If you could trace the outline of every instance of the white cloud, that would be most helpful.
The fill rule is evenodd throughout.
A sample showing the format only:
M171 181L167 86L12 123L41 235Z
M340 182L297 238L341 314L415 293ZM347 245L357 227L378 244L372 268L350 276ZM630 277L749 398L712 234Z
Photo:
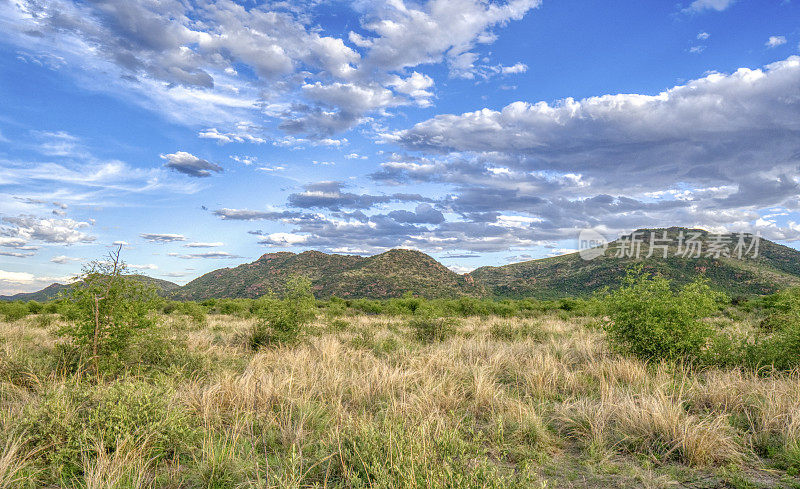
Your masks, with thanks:
M250 165L257 161L258 158L254 156L247 156L233 155L228 156L235 161L249 166Z
M276 246L293 246L305 243L309 237L302 235L282 232L280 233L272 233L264 237L260 242L264 244Z
M694 0L683 12L701 12L706 10L723 11L730 7L737 0Z
M228 0L198 5L176 1L152 2L140 0L102 5L64 0L45 2L23 0L0 7L0 16L8 42L31 52L21 57L38 62L46 56L58 61L50 66L74 77L81 86L122 97L190 127L205 126L197 135L222 143L265 143L260 129L242 131L239 124L244 121L250 129L266 126L264 119L279 119L281 128L293 134L305 134L314 139L324 138L375 117L390 116L386 109L410 103L425 107L431 104L431 76L410 69L433 63L446 63L452 76L469 78L495 71L519 72L523 66L499 67L477 57L476 46L495 42L496 30L522 17L539 5L540 0L430 0L414 3L401 0L350 3L366 35L350 32L346 40L324 35L311 20L310 5L268 4L246 7ZM252 76L240 76L240 66L247 66Z
M785 36L770 36L768 40L765 44L768 47L773 48L781 45L786 44L787 40L786 40Z
M501 74L518 74L527 72L528 66L523 63L519 62L511 66L501 66Z
M140 237L148 241L158 243L167 243L181 241L185 241L186 237L180 234L166 233L141 233Z
M51 257L50 261L57 264L66 264L70 262L76 261L80 261L80 258L70 257L63 255L57 255L59 256Z
M242 258L241 256L235 255L227 252L221 251L208 251L210 252L197 253L182 255L171 253L168 255L172 256L176 256L182 259L229 259Z
M0 270L0 281L14 282L21 283L27 283L31 282L35 279L35 275L25 272L12 272L8 271Z
M94 241L96 238L82 231L92 226L89 222L78 221L71 219L41 218L30 215L2 218L2 222L10 225L0 228L0 234L4 234L6 239L6 246L13 246L13 243L37 241L54 244L65 244L86 243Z
M225 144L233 142L244 143L250 143L261 144L266 142L266 139L246 133L222 132L215 128L209 128L198 133L198 137L205 139L211 139L215 140L221 144Z
M710 36L710 34L706 32L701 32L697 34L696 39L701 40L707 40Z
M225 244L221 242L191 242L182 246L189 248L208 248L219 247Z
M422 5L407 3L402 0L388 2L375 2L374 11L369 13L363 27L376 36L368 38L351 35L351 40L368 48L364 64L390 71L397 71L422 64L445 61L448 65L452 76L468 78L472 76L476 56L471 50L478 44L492 43L495 38L491 28L503 25L512 20L519 20L529 11L539 5L539 0L512 0L502 4L470 0L431 0Z

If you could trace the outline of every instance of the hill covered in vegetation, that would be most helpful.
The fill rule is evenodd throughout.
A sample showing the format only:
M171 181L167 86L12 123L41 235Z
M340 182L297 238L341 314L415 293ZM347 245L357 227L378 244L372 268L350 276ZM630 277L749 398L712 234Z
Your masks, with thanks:
M291 276L300 275L305 276L311 280L313 292L319 298L326 298L334 295L345 298L384 298L399 297L407 293L429 298L485 295L483 289L472 282L471 277L459 275L424 253L417 251L401 249L394 249L383 253L368 257L352 255L327 254L316 251L308 251L298 254L284 252L265 254L254 262L235 267L216 270L193 280L173 294L173 298L187 300L201 300L209 298L255 298L271 292L282 295L284 285Z
M610 243L604 255L585 261L578 252L559 256L516 263L498 267L480 267L469 274L493 296L514 298L531 297L546 299L570 296L584 296L606 287L615 288L630 267L638 263L647 271L658 273L679 285L693 281L699 275L704 274L714 287L734 297L770 294L786 287L800 284L800 251L763 239L758 240L757 250L750 248L752 237L746 236L741 259L735 251L740 235L714 235L703 230L672 227L667 229L643 229ZM729 256L707 256L712 247L720 243L727 245L724 250ZM657 237L658 248L648 257L651 234ZM637 238L641 239L638 260L632 251ZM696 237L697 248L692 249L688 241L690 237Z

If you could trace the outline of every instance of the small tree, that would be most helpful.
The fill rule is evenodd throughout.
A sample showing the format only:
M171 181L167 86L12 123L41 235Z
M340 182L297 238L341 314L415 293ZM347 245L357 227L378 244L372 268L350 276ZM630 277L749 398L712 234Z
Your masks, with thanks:
M698 354L709 338L712 330L700 320L717 310L724 295L712 290L702 277L674 293L667 278L645 274L640 267L629 271L622 287L605 297L603 310L608 317L605 328L612 346L647 360L658 359L673 359L686 356L692 357Z
M153 324L153 320L149 313L156 300L156 296L153 290L142 283L126 276L127 267L120 257L121 247L109 252L106 260L92 262L85 266L79 278L70 289L67 296L74 308L76 319L61 330L60 334L70 339L72 343L80 352L84 358L88 357L96 376L100 374L101 365L118 358L139 331Z

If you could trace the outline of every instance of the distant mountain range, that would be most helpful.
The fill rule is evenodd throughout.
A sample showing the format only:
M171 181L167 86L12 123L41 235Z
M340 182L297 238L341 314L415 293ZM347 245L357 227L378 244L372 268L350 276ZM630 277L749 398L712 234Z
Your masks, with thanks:
M24 301L28 301L32 300L42 302L56 298L64 289L70 288L67 284L54 283L39 291L28 293L22 293L6 296L0 296L0 300L7 300L14 301L19 300ZM156 289L160 296L167 296L181 286L172 282L143 275L133 273L130 277L142 283L147 284Z
M712 235L700 229L670 228L641 230L608 244L605 254L588 261L576 253L494 267L482 267L460 276L423 252L398 249L367 257L307 251L299 254L283 252L265 254L254 262L210 272L181 287L171 282L143 276L136 276L153 284L163 296L181 300L202 300L210 298L256 298L270 292L282 295L284 283L293 275L307 275L318 298L336 296L344 298L384 298L399 297L407 293L426 298L477 297L550 299L564 297L586 296L604 287L616 287L632 265L640 263L646 270L659 273L679 284L690 282L702 273L715 286L732 296L751 296L771 293L786 287L800 285L800 251L763 239L758 240L757 256L753 257L753 237L745 240L750 249L739 260L735 247L740 239L739 235ZM66 285L54 284L38 292L0 297L6 300L45 300L55 297ZM659 248L648 258L650 235L656 235ZM719 257L706 256L720 243L727 245ZM640 248L639 258L632 252L637 243ZM690 249L691 241L700 248Z

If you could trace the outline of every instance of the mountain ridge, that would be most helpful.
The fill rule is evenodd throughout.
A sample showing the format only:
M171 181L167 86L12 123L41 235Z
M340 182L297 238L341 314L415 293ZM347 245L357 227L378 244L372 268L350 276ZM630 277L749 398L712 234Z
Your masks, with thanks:
M502 298L531 298L546 299L587 296L603 288L618 285L631 265L640 264L645 270L663 275L679 284L687 283L702 274L715 286L732 296L746 296L768 294L786 287L800 285L800 251L760 238L757 257L743 260L723 256L716 258L701 256L688 258L677 256L684 234L696 235L699 242L708 246L719 236L732 242L737 234L714 235L703 229L671 227L641 229L610 242L604 255L585 261L578 252L497 266L483 266L465 274L458 274L423 252L407 249L393 249L371 256L340 254L309 250L298 253L284 251L265 253L252 262L210 271L182 286L163 280L142 276L161 289L164 296L178 300L203 300L213 298L253 298L272 293L281 295L286 281L293 275L303 275L310 278L315 296L323 299L333 296L345 298L391 298L410 293L425 298L441 298L465 296ZM612 252L638 233L654 233L669 239L667 259L660 256L615 258ZM39 291L0 297L0 300L47 300L68 286L53 284Z

